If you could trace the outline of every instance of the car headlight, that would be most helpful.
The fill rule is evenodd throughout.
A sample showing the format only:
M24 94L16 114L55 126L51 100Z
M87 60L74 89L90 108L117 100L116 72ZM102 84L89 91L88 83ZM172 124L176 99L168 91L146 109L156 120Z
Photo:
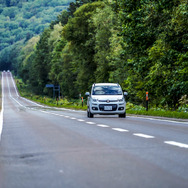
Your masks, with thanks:
M97 102L99 100L97 99L92 99L93 102Z
M123 97L122 99L119 99L119 102L124 102L124 101Z

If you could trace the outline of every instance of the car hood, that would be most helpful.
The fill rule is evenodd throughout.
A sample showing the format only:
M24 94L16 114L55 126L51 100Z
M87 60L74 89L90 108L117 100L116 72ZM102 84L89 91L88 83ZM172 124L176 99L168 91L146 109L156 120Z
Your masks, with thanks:
M123 98L123 96L121 95L92 95L93 100L94 99L103 100L119 100Z

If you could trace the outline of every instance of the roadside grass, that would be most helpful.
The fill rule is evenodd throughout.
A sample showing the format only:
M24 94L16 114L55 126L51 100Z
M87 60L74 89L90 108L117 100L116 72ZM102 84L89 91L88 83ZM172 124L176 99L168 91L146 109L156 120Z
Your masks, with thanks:
M27 98L34 101L44 105L52 107L65 108L81 110L86 110L87 108L86 104L84 103L82 108L82 104L81 100L67 100L66 98L58 100L58 101L54 99L46 97L38 96L33 96L23 95L23 97Z
M142 115L153 116L165 117L172 118L184 119L188 119L188 114L187 112L183 112L169 111L155 111L151 110L145 111L147 110L143 111L136 111L129 109L131 110L127 110L127 113L130 114Z
M85 98L82 107L82 103L81 99L77 99L67 100L66 98L58 100L58 101L55 100L46 96L40 96L32 94L28 91L24 85L20 80L16 80L16 84L18 89L21 96L41 104L53 107L64 108L80 110L87 110L87 106L86 104L87 102ZM150 116L156 116L172 118L184 119L188 119L188 112L186 111L172 111L166 110L159 108L150 108L147 112L146 109L143 107L138 105L134 105L134 104L128 102L126 106L126 110L127 114L143 115Z
M47 106L53 107L64 108L85 110L87 109L87 107L85 103L84 102L83 106L82 108L82 104L81 100L67 100L66 98L58 100L58 101L54 99L44 96L34 95L32 93L32 95L25 92L21 92L20 94L21 96L36 102Z
M180 109L180 107L177 111L167 110L160 108L149 108L148 112L144 107L137 105L133 105L133 104L128 102L126 106L126 110L128 114L142 115L153 116L165 117L172 118L184 119L188 119L188 113L187 108L184 108Z
M68 100L65 98L58 99L58 101L55 99L45 96L35 95L30 93L27 89L23 82L20 80L16 79L16 84L18 89L21 96L36 102L44 105L52 107L65 108L81 110L86 110L87 108L85 99L82 107L82 103L81 99L76 99Z

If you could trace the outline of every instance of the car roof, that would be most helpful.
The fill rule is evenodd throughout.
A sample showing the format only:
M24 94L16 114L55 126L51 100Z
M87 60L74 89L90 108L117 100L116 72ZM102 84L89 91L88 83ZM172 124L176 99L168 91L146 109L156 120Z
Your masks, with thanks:
M101 86L108 85L119 86L119 84L115 83L96 83L92 85L95 86Z

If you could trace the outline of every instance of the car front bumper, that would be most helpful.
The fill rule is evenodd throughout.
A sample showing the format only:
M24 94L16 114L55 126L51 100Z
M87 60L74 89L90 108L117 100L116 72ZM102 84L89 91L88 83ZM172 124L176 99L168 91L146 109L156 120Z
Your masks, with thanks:
M126 110L125 106L127 105L124 103L92 103L90 106L90 112L93 114L124 114Z

